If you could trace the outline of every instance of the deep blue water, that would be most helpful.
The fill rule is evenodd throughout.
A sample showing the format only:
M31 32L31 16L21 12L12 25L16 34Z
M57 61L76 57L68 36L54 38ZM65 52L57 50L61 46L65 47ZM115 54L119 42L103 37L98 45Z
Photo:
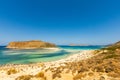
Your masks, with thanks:
M39 62L52 61L61 59L66 57L70 55L71 54L75 54L80 53L81 50L90 50L99 49L105 46L59 46L59 49L55 50L51 49L53 50L49 49L37 49L31 50L33 49L29 50L22 50L10 49L6 49L5 46L0 46L0 64L7 64L11 63L16 64L23 64L32 63Z

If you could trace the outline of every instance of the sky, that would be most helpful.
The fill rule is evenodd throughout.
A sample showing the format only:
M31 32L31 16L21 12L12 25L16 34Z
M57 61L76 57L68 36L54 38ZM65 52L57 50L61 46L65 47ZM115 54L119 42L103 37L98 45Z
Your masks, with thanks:
M41 40L54 43L59 45L66 44L72 44L70 43L79 44L108 44L113 43L120 40L120 0L0 0L0 45L3 45L8 43L11 41L16 41L37 40Z

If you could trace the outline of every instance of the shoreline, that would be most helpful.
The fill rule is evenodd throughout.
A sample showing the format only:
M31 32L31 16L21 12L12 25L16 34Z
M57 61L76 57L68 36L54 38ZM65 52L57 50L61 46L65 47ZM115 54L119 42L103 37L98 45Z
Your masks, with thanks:
M56 60L58 61L43 62L39 63L27 64L9 64L0 66L0 80L13 80L19 76L28 74L30 75L34 75L42 71L46 72L44 71L49 70L53 68L58 68L63 66L67 66L65 65L73 62L81 61L89 58L90 58L94 56L92 53L95 51L93 50L86 50L84 51L83 51L77 54L73 54L64 59ZM17 74L8 75L7 72L8 71L11 69L14 69L19 72L15 73Z
M68 55L68 56L62 59L52 61L40 62L32 63L18 64L13 64L15 63L11 64L13 63L7 64L0 64L0 67L12 65L14 66L15 65L29 65L43 63L49 63L62 62L72 62L77 61L84 60L88 58L95 56L92 54L90 54L96 50L83 50L81 51L79 52L81 53L76 52L78 53ZM49 50L55 50L56 51L61 49L59 48L52 48ZM71 61L71 59L73 59L74 57L75 59ZM81 57L81 59L77 59L80 58ZM47 49L47 48L46 47L46 49Z

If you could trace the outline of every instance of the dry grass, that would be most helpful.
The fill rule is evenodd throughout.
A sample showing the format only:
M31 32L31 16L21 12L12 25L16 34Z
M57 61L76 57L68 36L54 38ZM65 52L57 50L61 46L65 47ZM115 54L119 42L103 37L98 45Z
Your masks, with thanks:
M78 80L84 78L86 75L82 73L80 73L78 74L73 77L73 80Z
M54 74L52 75L53 79L60 78L61 78L61 72L62 74L63 70L67 70L64 72L67 74L71 72L72 72L72 74L76 73L76 74L72 76L74 76L73 80L78 80L83 78L83 80L86 76L93 77L95 76L96 77L95 73L98 73L99 75L99 80L105 80L105 77L100 75L102 72L102 74L104 73L108 75L109 77L116 78L120 78L120 47L119 49L120 44L118 47L118 44L116 48L115 44L112 48L112 46L96 51L95 52L96 55L97 53L99 54L95 56L90 59L89 59L82 61L76 62L72 62L64 63L67 65L63 66L62 66L54 68L50 68L47 70L49 70ZM36 76L27 75L18 77L16 80L28 80L32 77L41 78L45 80L46 80L44 73L45 72L41 72L35 75ZM11 70L12 71L8 71L11 72L15 72ZM12 73L8 73L10 74ZM85 74L86 73L88 74Z
M8 75L15 74L18 72L16 69L12 68L8 70L7 73Z
M44 74L44 72L39 72L39 73L34 76L36 77L45 77Z
M83 60L85 61L75 62L67 64L67 68L68 70L72 70L72 72L78 71L78 73L75 77L74 75L74 80L81 79L82 77L86 77L82 74L89 71L90 70L91 70L94 72L92 73L87 74L90 76L94 76L93 73L96 72L101 73L105 73L109 75L107 76L114 77L120 77L120 45L114 46L116 45L112 46L93 52L96 54L98 53L98 55L94 57L90 58L92 59ZM104 79L102 76L100 79Z
M88 75L89 76L93 76L95 74L93 72L89 72Z
M18 77L14 80L29 80L34 76L30 75L23 75Z

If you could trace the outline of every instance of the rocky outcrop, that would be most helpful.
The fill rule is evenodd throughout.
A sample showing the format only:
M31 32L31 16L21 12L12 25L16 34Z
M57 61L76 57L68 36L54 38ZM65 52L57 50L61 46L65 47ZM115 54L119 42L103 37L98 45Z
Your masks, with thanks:
M34 40L30 41L26 41L14 42L10 42L6 48L19 49L32 49L43 48L47 48L56 47L56 45L51 43L41 41L37 40Z

